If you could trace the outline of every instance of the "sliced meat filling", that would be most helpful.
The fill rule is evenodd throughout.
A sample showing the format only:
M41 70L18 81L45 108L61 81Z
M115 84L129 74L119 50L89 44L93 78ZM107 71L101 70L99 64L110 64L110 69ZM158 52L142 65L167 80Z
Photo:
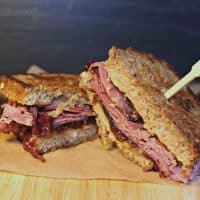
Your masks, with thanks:
M140 117L134 107L129 105L127 99L114 85L110 79L106 70L103 63L97 62L90 65L88 70L92 73L93 79L89 82L92 89L97 95L106 110L106 113L109 113L109 117L112 118L112 123L116 128L118 130L126 136L131 144L139 147L143 150L144 154L153 160L161 173L170 178L176 181L187 183L188 179L182 172L182 167L178 165L176 160L173 154L167 150L165 146L155 137L153 137L143 128L144 124L141 122Z
M1 106L3 109L3 113L0 120L0 123L4 123L8 124L12 121L14 121L20 124L23 124L27 126L32 126L33 117L31 113L27 111L26 107L21 107L23 106L16 107L9 104L4 104Z
M51 135L53 131L60 131L66 128L71 127L78 127L84 124L89 123L94 121L94 116L91 107L88 105L83 105L72 108L63 109L62 113L55 118L48 115L48 111L56 109L57 102L52 102L52 104L44 107L40 106L22 106L10 101L9 102L1 106L3 110L0 120L0 131L4 133L11 133L15 134L20 141L22 141L24 149L30 152L34 157L44 161L44 158L39 154L37 150L36 143L37 138L46 136Z

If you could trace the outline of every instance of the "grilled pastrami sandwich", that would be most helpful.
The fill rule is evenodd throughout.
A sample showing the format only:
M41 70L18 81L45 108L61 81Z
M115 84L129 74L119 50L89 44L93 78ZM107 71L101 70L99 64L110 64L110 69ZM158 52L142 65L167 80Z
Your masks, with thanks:
M35 157L43 161L44 161L42 154L60 148L74 145L96 138L96 127L93 112L83 91L79 87L79 75L51 74L24 74L22 75L14 75L10 76L4 75L1 78L0 85L1 91L8 100L1 106L2 110L0 121L0 131L4 133L14 133L20 141L22 141L24 149L30 152Z
M152 55L147 53L137 51L131 48L124 50L112 47L109 52L109 58L104 62L96 62L89 65L87 72L82 72L81 86L85 88L90 101L93 105L94 111L98 114L96 119L99 130L99 134L106 148L111 148L114 144L122 151L124 155L138 164L145 170L159 170L161 174L175 181L187 183L191 179L200 174L200 108L199 103L195 97L186 87L169 100L164 97L163 93L179 80L178 76L174 73L166 62L159 60Z

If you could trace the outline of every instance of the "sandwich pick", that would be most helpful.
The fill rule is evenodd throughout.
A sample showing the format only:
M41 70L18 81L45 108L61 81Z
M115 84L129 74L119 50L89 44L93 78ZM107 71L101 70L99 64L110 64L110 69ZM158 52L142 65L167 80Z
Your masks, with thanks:
M187 74L180 80L174 85L164 94L167 99L171 98L173 95L183 88L183 87L196 78L200 76L200 60L197 60L199 61L195 63L192 67L191 71Z

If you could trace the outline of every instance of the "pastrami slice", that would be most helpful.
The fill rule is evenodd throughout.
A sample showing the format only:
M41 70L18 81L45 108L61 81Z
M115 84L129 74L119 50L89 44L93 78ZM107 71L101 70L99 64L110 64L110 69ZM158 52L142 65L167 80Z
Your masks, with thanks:
M157 138L150 135L147 130L144 129L144 124L140 121L137 120L140 118L130 120L127 113L130 107L127 104L127 99L112 82L110 79L103 63L97 62L90 65L88 69L91 73L93 78L90 81L90 85L91 89L95 92L106 110L114 125L119 131L127 137L130 142L136 145L142 149L145 155L153 160L157 166L160 172L171 179L175 181L186 183L190 179L194 176L187 177L183 172L181 164L177 161L175 157ZM200 173L196 166L192 173L196 175ZM137 113L138 117L140 115ZM134 108L134 105L131 107Z
M51 105L45 106L23 106L16 103L11 105L8 103L2 105L3 112L0 119L0 130L4 133L12 133L17 136L18 139L22 141L24 149L30 152L34 157L44 161L42 155L37 151L36 142L38 138L49 136L55 131L59 132L66 128L71 127L77 128L87 123L93 122L94 117L92 109L89 105L80 105L76 107L64 109L62 113L58 117L54 118L48 115L48 111L56 108L57 103L55 100Z

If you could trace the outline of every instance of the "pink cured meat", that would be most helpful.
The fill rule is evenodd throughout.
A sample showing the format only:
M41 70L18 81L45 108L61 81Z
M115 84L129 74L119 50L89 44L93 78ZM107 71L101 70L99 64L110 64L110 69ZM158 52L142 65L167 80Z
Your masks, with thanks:
M14 121L20 124L22 124L28 126L32 126L33 118L33 117L32 113L28 112L26 107L19 106L17 107L10 105L6 103L1 106L3 109L3 113L0 120L1 123L5 123L9 124L12 121Z
M55 109L55 106L58 106L58 102L56 101L46 107L38 106L23 106L15 104L10 105L9 103L2 105L3 110L3 114L1 115L0 122L0 132L7 133L12 133L18 137L22 141L24 149L29 152L35 157L43 161L44 159L37 151L35 144L36 139L39 137L44 137L52 134L53 131L66 126L66 127L71 125L75 123L76 124L84 123L92 117L93 117L93 112L90 106L86 105L79 106L72 108L62 110L64 111L57 118L53 118L48 115L47 111L52 110L50 109Z
M144 153L154 161L159 169L161 173L175 181L187 183L188 179L182 172L181 166L177 166L176 160L172 154L167 150L165 146L160 143L156 138L150 136L150 135L147 131L143 129L143 123L133 122L128 120L126 115L122 111L127 110L128 104L126 107L126 99L124 95L115 87L109 78L106 70L103 63L97 62L90 65L89 70L91 71L93 78L90 83L92 89L94 90L101 100L105 108L109 114L113 121L115 126L125 135L129 138L129 140L138 146L143 149Z

